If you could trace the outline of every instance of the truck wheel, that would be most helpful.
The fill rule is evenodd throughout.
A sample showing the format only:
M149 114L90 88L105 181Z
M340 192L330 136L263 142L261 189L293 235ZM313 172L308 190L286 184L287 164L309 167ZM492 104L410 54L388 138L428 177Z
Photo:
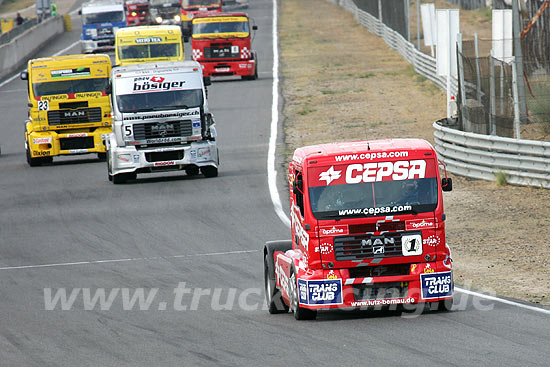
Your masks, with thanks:
M127 178L127 174L123 173L119 173L121 174L116 174L111 176L113 184L123 184L126 182Z
M98 159L101 161L105 161L107 156L107 154L105 153L99 152L98 154L97 152Z
M187 175L190 176L195 176L199 174L199 167L195 166L190 166L185 169Z
M453 304L453 298L449 298L451 299L442 300L438 301L438 310L441 311L447 312L451 311Z
M26 159L29 166L33 167L40 166L43 162L42 158L32 158L29 150L27 148L26 150Z
M217 167L209 166L204 166L206 167L201 167L200 170L203 174L204 176L208 178L217 177L218 175L218 169Z
M291 306L293 310L295 319L298 320L315 320L317 315L317 311L304 308L299 306L298 295L298 289L295 269L293 265L291 272L290 281L289 283L291 296Z

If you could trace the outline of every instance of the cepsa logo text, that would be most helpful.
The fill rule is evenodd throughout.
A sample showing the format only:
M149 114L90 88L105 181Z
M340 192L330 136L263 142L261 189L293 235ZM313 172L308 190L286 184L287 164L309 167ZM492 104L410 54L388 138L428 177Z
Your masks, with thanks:
M162 77L152 76L154 77L138 77L134 79L133 91L165 91L182 88L186 82L184 80L174 81L163 81L166 80Z
M423 160L412 160L410 161L382 162L374 163L352 164L347 167L345 179L347 184L352 184L364 182L378 182L391 177L392 180L402 180L420 178L425 178L426 162Z

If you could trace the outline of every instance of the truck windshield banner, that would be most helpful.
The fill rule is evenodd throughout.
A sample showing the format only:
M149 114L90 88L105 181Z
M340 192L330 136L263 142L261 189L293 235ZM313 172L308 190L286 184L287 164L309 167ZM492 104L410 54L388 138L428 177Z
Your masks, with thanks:
M57 70L51 70L51 79L76 78L90 76L90 68L88 67L82 67L78 68L67 69Z
M190 74L183 77L179 74L167 74L135 77L131 78L123 78L117 80L117 94L121 95L128 94L175 91L191 89L201 89L202 87L199 77L193 76Z
M394 181L417 179L432 177L436 177L436 167L431 158L427 160L404 160L392 161L334 165L329 167L314 167L309 169L309 185L314 187L321 186L366 183L371 182Z

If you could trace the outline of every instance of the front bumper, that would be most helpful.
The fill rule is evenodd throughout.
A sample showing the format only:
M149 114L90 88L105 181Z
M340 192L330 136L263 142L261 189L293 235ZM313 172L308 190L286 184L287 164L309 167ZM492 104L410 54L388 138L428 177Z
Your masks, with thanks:
M300 307L309 309L362 308L371 308L442 301L451 298L453 294L453 283L452 270L443 266L443 261L430 263L410 264L411 270L409 275L370 277L360 277L352 278L345 276L350 274L346 269L326 270L319 270L301 274L298 280L297 290Z
M181 145L157 147L137 148L133 146L120 147L116 145L116 139L112 133L107 142L108 157L110 168L110 174L114 175L122 173L149 173L160 171L181 170L193 166L199 167L212 166L217 168L219 163L217 146L215 141L207 141L193 142L185 145Z
M106 127L102 128L98 128L92 132L79 132L72 130L71 132L57 131L39 131L30 133L27 137L27 146L32 158L64 155L68 155L92 153L104 153L106 150L104 140L111 132L111 127Z
M92 40L81 40L81 47L82 53L89 53L106 51L110 51L114 50L114 44L115 42L113 37L112 39Z
M217 61L213 62L199 61L203 70L203 75L207 77L218 76L250 76L254 75L256 65L254 60L241 60L237 61Z

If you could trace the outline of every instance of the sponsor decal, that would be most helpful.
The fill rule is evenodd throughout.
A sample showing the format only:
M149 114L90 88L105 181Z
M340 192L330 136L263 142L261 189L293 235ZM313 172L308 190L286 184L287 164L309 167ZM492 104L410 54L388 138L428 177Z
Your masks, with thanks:
M192 160L198 159L197 158L197 151L195 150L191 150L190 153Z
M346 184L353 184L387 181L396 181L414 179L418 179L428 177L435 177L436 173L435 166L430 159L430 164L425 160L401 160L395 161L360 163L336 166L324 167L315 167L310 169L310 173L312 178L311 186L322 186Z
M142 114L131 116L127 116L127 114L124 114L123 119L125 121L143 120L154 119L165 119L173 117L181 117L194 116L198 116L200 113L199 108L191 111L183 111L171 113L160 113L146 114Z
M66 134L66 137L69 138L88 137L87 136L89 135L86 133L73 133L69 134Z
M407 304L416 303L416 302L415 298L410 297L408 298L386 299L380 299L361 301L351 302L351 306L354 307L358 307L379 306L390 305L403 304Z
M135 163L139 163L140 159L139 158L139 154L134 154L133 157L133 162Z
M66 69L58 70L53 70L50 72L51 76L52 79L56 79L69 78L77 77L90 76L90 68L88 67L81 67L79 68Z
M406 221L406 230L423 229L430 228L434 228L435 226L435 222L431 219L424 219L420 220L412 220Z
M428 273L420 274L421 284L421 294L423 299L432 299L442 297L447 297L452 296L452 274L451 270L446 272L434 273Z
M295 210L291 210L291 217L294 228L295 233L298 237L300 244L304 247L306 251L308 250L309 242L309 235L301 225L301 224L295 212Z
M275 269L276 281L278 281L280 286L286 295L290 295L289 289L289 279L287 275L282 267L279 263L279 259L278 257L276 258Z
M410 235L404 235L401 237L402 245L402 252L404 256L414 256L422 254L422 238L421 234L414 234Z
M199 128L201 125L200 121L193 121L192 123L192 127L195 128Z
M193 22L193 24L208 23L213 23L234 22L246 22L249 20L245 17L204 17L200 18L196 18ZM205 11L208 9L206 8L201 9Z
M160 162L154 162L154 166L156 167L169 166L175 165L177 163L174 161L164 161Z
M156 76L149 77L148 75L144 77L138 77L134 78L133 88L132 91L137 92L148 92L176 90L181 90L187 81L183 80L177 80L167 81L164 77Z
M50 151L33 151L33 156L48 156L50 155Z
M40 96L36 97L36 98L39 102L40 100L47 101L61 100L65 100L69 99L69 96L66 94L61 94L63 95L58 95Z
M410 269L410 273L413 274L415 272L417 265L418 264L412 264Z
M50 144L52 141L52 137L42 137L38 138L33 138L33 144Z
M313 305L343 304L342 289L342 279L310 280L298 279L298 291L300 304Z
M217 67L214 69L218 72L229 72L230 70L230 68L228 67Z
M356 154L340 155L334 157L336 162L341 162L353 160L373 160L380 159L393 158L408 157L408 151L398 151L394 152L387 152L365 153ZM359 146L363 146L361 143Z
M73 154L88 153L88 149L73 149L69 150L69 153Z
M315 252L325 255L329 254L333 252L333 244L331 243L325 243L327 242L323 243L319 246L315 247Z
M432 235L427 238L423 240L423 244L425 245L434 247L440 244L440 237L436 235Z
M135 43L141 44L154 43L160 43L162 42L162 38L158 37L146 37L142 38L137 38L135 39Z
M319 178L319 180L324 181L326 181L327 186L333 181L341 177L341 171L335 171L333 166L331 166L327 171L320 173Z
M431 267L431 264L427 263L429 264L426 264L424 269L423 272L424 273L434 273L435 271L436 270Z
M334 271L335 270L330 270L328 274L327 275L327 279L336 279L338 278Z
M86 92L84 93L75 93L75 98L96 98L101 97L105 95L104 92Z
M333 226L323 226L319 227L319 232L321 236L345 235L349 234L348 233L348 226L346 225L335 225Z

